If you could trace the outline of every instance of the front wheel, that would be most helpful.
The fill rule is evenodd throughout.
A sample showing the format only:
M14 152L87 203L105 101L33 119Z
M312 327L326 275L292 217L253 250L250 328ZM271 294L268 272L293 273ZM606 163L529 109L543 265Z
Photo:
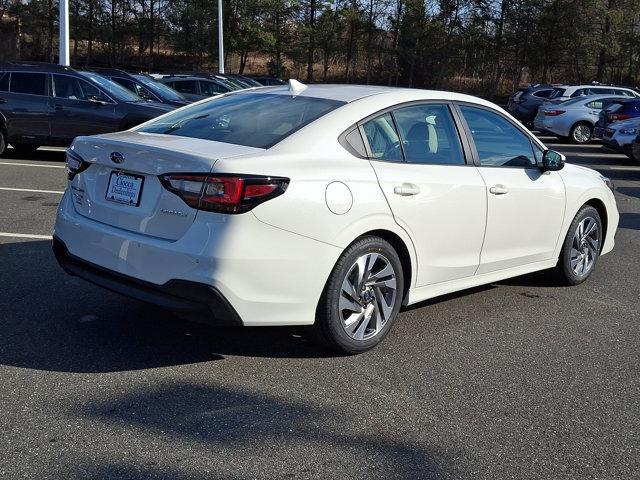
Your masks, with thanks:
M572 126L569 137L573 143L580 144L586 144L592 139L593 135L593 127L587 123L582 122Z
M402 265L397 253L389 243L379 237L367 236L358 240L345 250L335 266L327 282L321 299L318 306L315 328L322 342L333 349L352 354L366 351L377 345L388 333L400 310L404 288Z
M603 238L603 231L601 218L597 210L591 206L585 205L577 214L569 228L563 246L558 263L557 270L561 280L568 285L576 285L585 281L592 273L596 265L601 249Z

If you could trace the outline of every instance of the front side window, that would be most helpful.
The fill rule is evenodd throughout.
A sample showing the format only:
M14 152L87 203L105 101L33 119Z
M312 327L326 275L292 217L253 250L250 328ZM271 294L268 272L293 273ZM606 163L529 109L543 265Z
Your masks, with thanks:
M367 122L362 126L367 139L371 153L371 158L376 160L395 161L403 161L402 149L399 138L394 125L393 119L390 113L386 113Z
M455 127L448 106L441 104L426 104L400 108L393 113L402 142L406 161L410 163L451 164L464 164L465 162L457 131Z
M503 117L495 113L481 108L466 106L461 106L460 108L471 132L479 158L480 164L484 166L503 167L529 167L537 165L533 153L531 141L524 133Z
M47 95L46 82L46 74L42 73L13 72L11 75L11 82L10 91L13 93L17 93L46 96Z
M53 74L53 96L57 98L61 98L73 100L81 100L86 101L94 98L108 101L108 99L101 93L99 89L89 83L72 76Z
M587 94L587 90L585 89L577 89L572 95L571 93L571 98L573 98L583 96Z
M111 97L117 100L125 102L142 102L143 100L138 96L132 92L111 80L96 73L92 72L80 72L81 75L89 80L93 84L97 86L94 88L100 87Z
M299 129L344 104L340 101L314 97L256 93L241 93L222 97L217 97L172 113L148 123L137 131L143 132L196 138L260 148L269 148Z

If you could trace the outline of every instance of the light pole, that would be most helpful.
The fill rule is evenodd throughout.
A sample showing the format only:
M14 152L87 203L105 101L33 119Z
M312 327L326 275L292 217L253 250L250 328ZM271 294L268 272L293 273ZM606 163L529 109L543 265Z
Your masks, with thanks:
M69 66L70 62L69 49L69 0L59 0L59 64L63 66Z
M218 0L218 53L219 73L225 73L224 64L224 58L223 35L223 21L222 0Z

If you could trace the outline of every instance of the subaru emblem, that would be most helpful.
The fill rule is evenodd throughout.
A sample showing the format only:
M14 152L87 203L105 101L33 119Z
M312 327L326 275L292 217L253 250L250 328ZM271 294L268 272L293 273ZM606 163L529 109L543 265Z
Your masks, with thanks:
M111 161L117 164L120 164L124 162L124 156L119 152L111 152L110 157Z

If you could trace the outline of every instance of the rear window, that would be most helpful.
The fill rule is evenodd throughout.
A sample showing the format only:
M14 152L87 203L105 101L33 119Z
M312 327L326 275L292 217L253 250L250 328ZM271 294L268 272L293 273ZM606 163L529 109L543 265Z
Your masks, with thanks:
M550 99L561 97L565 94L566 90L567 89L561 88L555 88L551 93L549 96Z
M181 136L261 148L269 148L296 131L345 103L340 101L311 97L256 93L228 95L169 114L137 130L141 132Z
M47 94L46 89L46 74L42 73L33 73L13 72L11 76L11 85L10 89L12 93L17 93L37 95L43 96Z

